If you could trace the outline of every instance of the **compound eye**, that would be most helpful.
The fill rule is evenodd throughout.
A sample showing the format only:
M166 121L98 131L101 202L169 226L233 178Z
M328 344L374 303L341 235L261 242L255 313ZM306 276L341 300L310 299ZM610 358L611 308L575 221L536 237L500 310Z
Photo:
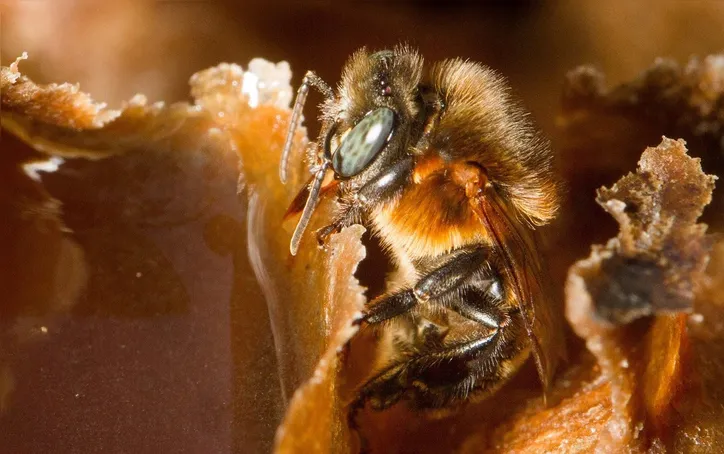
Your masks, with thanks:
M332 165L335 172L343 178L348 178L359 174L385 146L392 133L394 122L394 113L390 108L382 107L368 113L343 139L340 145L332 156Z

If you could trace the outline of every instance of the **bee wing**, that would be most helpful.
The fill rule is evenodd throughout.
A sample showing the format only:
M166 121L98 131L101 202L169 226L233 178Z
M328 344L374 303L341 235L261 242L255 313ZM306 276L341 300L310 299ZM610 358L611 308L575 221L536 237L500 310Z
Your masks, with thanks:
M491 236L493 242L502 254L505 275L512 284L512 288L520 306L525 328L529 337L538 373L545 391L547 390L559 358L562 354L563 344L562 332L558 324L560 320L554 316L555 306L548 296L540 262L538 258L533 230L525 227L524 223L515 218L511 208L490 184L483 194L470 200L474 212Z

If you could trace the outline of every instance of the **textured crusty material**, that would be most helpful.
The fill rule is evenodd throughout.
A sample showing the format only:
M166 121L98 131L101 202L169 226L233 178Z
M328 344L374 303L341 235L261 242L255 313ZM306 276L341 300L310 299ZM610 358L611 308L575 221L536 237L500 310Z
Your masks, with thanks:
M703 280L713 237L705 235L706 225L695 223L711 199L715 178L703 173L698 159L688 158L683 141L664 139L658 147L648 149L643 153L636 173L627 175L610 188L600 188L597 201L620 224L620 233L605 246L594 245L590 257L575 264L570 270L567 286L567 317L576 333L586 340L586 346L596 357L602 373L611 384L612 416L596 446L607 451L670 445L672 405L688 378L690 357L686 320L693 309L695 285ZM655 316L644 324L633 322L648 316Z
M287 126L291 94L289 67L255 60L248 71L228 63L197 73L191 80L192 103L148 105L140 95L118 110L108 110L72 85L38 86L19 73L18 62L0 72L3 138L0 160L3 182L13 189L0 194L0 209L11 218L9 237L24 245L24 254L0 254L0 264L25 276L10 282L0 314L7 321L0 346L0 413L11 418L24 406L13 396L26 378L18 360L31 346L43 343L53 351L55 329L71 318L101 313L155 320L160 313L179 316L193 312L195 297L184 277L185 267L166 258L177 249L210 286L224 275L205 270L204 249L233 258L233 293L228 316L232 325L233 387L231 430L235 452L346 452L358 442L346 426L345 407L355 380L346 361L355 356L341 347L348 341L367 342L349 323L365 301L353 273L366 254L360 240L363 227L344 229L324 250L317 247L312 234L304 237L298 257L289 257L288 246L293 224L280 222L287 205L307 176L300 158L306 138L300 129L292 160L296 164L286 187L279 183L276 169ZM686 152L683 142L666 139L657 147L642 151L670 132L652 112L661 109L708 170L707 157L716 153L706 146L721 129L721 72L714 57L673 73L664 85L643 77L628 92L653 94L631 98L624 109L607 90L595 82L595 96L585 96L583 69L571 76L558 143L572 200L563 213L551 265L562 292L567 266L586 255L604 231L584 224L606 218L591 189L611 184L631 169L641 155L639 171L598 192L598 201L621 224L621 234L571 268L567 286L568 321L585 344L571 336L569 361L560 369L545 406L533 366L529 364L497 395L444 418L411 413L403 404L381 413L365 412L360 419L372 452L549 452L634 451L711 452L724 442L724 328L724 245L715 243L705 272L712 240L697 219L711 196L713 181ZM176 375L194 374L195 380L228 372L222 369L197 372L199 364L178 354ZM335 206L327 199L316 213L309 231L325 224ZM204 234L202 244L192 234L173 237L178 226L191 226ZM155 230L155 243L128 227L134 222ZM667 108L661 107L673 87L690 87ZM120 361L113 370L115 378L138 374ZM83 404L58 399L50 411ZM111 424L114 415L100 415L97 424ZM38 178L38 171L59 165L58 170ZM189 393L179 392L175 401L189 402ZM633 135L630 124L647 123ZM720 231L722 225L712 222L709 231ZM42 324L27 324L29 314ZM99 207L91 217L88 204ZM672 123L679 113L688 119ZM134 281L123 281L127 269ZM48 373L70 373L62 368Z
M696 222L712 199L715 177L702 173L700 160L687 157L684 142L664 138L659 147L647 149L642 155L637 173L625 176L610 188L599 188L597 202L620 224L620 233L605 246L593 246L593 254L597 257L596 276L589 279L585 283L594 305L594 313L604 321L617 325L623 325L644 316L667 312L690 312L693 305L695 286L702 279L713 237L706 235L707 226Z
M62 181L66 167L76 180L95 185L109 207L105 217L127 223L137 216L169 228L202 219L205 239L210 248L239 257L234 273L241 286L233 301L232 323L241 326L237 360L240 372L235 379L235 419L232 431L244 434L236 446L243 451L255 447L244 440L260 440L253 450L268 451L275 440L265 434L280 422L279 405L289 406L276 440L279 452L290 452L307 445L323 453L343 444L344 420L337 398L338 351L355 331L350 321L363 308L363 290L352 275L364 254L360 239L364 229L357 225L337 234L325 251L317 247L311 235L304 239L298 257L289 257L289 236L294 225L281 225L284 210L303 182L300 146L295 148L296 172L287 187L279 184L276 169L286 131L291 90L288 64L274 65L258 59L251 62L249 72L236 65L223 64L194 75L190 82L195 104L147 105L140 95L119 110L109 111L71 84L39 86L20 74L17 61L0 73L3 130L21 140L4 141L5 158L22 148L16 159L2 163L21 180L29 164L44 169L49 157L103 159L94 165L72 159L43 180ZM58 239L68 246L46 249L45 254L59 248L72 258L50 256L52 270L65 261L71 261L62 284L70 292L68 305L79 307L81 289L91 288L108 310L131 314L129 298L146 298L135 294L135 288L114 288L123 281L94 274L87 283L86 268L105 268L101 256L108 243L131 244L132 255L115 256L117 269L137 267L138 255L152 255L148 245L133 245L136 240L122 230L96 237L84 236L80 247L65 224L58 202L26 174L25 184L41 194L38 203L21 194L3 205L9 212L22 202L21 210L51 220ZM189 301L178 279L161 279L147 293L164 295L166 307L185 312ZM79 206L94 202L93 187L71 187L52 190L62 196L67 216L74 217ZM13 365L5 367L0 388L2 403L13 397ZM21 297L18 312L35 312L44 298ZM321 205L310 229L319 228L330 215L331 202ZM229 210L228 185L230 174L241 198ZM51 318L63 308L51 306L42 312ZM265 396L279 383L278 398ZM33 262L34 256L18 257L17 262ZM42 280L57 281L53 274L37 276ZM270 317L273 334L263 331ZM274 339L271 345L264 343L269 334ZM309 419L319 422L310 431ZM40 241L44 236L34 236L27 241ZM21 266L13 261L7 268ZM299 142L306 140L300 130Z

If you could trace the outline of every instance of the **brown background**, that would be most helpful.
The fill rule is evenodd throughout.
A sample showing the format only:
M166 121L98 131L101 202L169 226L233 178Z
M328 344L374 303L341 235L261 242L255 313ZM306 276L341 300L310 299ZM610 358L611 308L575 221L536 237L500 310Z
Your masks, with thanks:
M165 1L119 0L112 2L93 1L3 0L0 4L0 50L3 64L7 64L23 51L28 51L32 60L23 65L25 71L39 81L79 82L84 90L115 107L136 93L145 93L151 101L171 101L187 99L187 78L199 69L227 61L244 64L257 55L273 61L286 60L291 63L296 83L306 69L314 69L328 81L336 81L341 67L350 53L361 46L381 48L403 41L418 47L429 61L458 56L484 62L505 74L542 125L548 128L556 111L561 79L567 70L582 63L592 63L604 71L613 83L628 79L660 57L671 57L683 62L693 55L704 55L724 49L724 3L713 0L613 2L576 1L538 2L531 1L487 2L321 2Z

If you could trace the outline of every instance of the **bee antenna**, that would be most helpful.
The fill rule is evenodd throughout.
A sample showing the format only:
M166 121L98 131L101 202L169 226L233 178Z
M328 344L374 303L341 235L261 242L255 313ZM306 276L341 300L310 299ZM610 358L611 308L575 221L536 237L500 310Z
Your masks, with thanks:
M287 183L288 163L292 147L294 135L300 123L303 109L309 90L310 86L317 88L327 99L334 97L334 93L330 86L312 71L308 71L305 75L297 93L292 111L289 127L283 149L279 170L279 176L282 183Z
M313 181L312 181L309 193L303 212L292 236L290 244L290 252L292 256L296 256L301 238L308 225L312 215L318 204L320 190L326 171L330 164L329 161L325 161L316 173Z

